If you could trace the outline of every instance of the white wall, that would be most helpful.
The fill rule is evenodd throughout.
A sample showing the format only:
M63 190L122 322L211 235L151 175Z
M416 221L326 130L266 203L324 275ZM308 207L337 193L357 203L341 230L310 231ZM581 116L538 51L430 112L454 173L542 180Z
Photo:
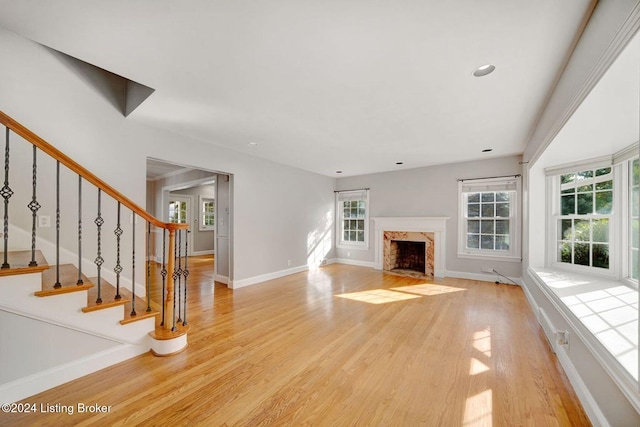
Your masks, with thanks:
M253 157L136 123L135 112L126 119L87 82L77 75L45 48L0 28L0 49L8 58L0 69L0 109L28 127L143 207L146 201L146 158L150 157L205 170L225 171L234 175L233 210L234 214L233 263L235 279L245 279L287 269L289 259L292 266L306 265L310 236L325 228L327 215L333 215L333 192L335 180ZM143 239L140 233L138 252L143 253ZM141 282L144 268L136 271ZM333 256L329 247L327 257Z
M511 156L485 160L435 166L351 177L338 178L337 189L347 189L370 188L370 216L406 216L446 216L451 218L447 221L446 266L447 271L475 274L481 274L482 267L491 267L510 277L520 277L521 269L521 262L500 262L457 258L458 208L458 191L457 180L516 174L521 173L520 156ZM374 247L373 221L370 225L371 232L369 238L370 246L368 250L344 249L337 249L337 258L369 262L373 262L375 258Z

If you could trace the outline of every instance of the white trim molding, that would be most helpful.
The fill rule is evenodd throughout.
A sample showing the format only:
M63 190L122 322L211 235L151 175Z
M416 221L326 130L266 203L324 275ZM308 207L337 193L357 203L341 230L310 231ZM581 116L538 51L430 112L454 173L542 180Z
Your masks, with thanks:
M378 270L383 270L383 235L385 231L416 232L434 232L434 277L445 277L446 273L446 222L450 217L372 217L375 225L375 257L374 268Z

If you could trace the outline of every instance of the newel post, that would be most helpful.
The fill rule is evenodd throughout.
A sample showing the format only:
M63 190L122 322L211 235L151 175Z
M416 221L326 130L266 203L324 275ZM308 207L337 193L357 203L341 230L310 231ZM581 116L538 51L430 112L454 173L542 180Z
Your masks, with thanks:
M175 260L173 254L175 250L175 229L171 228L169 230L169 238L167 268L167 283L166 298L164 302L165 321L163 327L167 330L171 330L174 325L174 300L175 296L174 291L174 286Z

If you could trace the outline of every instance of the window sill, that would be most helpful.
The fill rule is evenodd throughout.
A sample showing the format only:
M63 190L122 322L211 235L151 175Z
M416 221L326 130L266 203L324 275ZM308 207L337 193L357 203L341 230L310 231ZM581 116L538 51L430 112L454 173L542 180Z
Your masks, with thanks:
M336 244L336 248L340 249L361 250L368 250L370 246L363 244L351 244L353 245L340 243Z
M458 258L473 259L486 260L508 262L515 262L519 263L523 260L518 256L506 255L494 255L486 254L466 253L462 253L458 252L457 255Z
M600 356L601 361L613 358L623 370L628 379L637 381L638 341L637 329L638 319L638 291L625 282L599 276L575 273L557 269L530 267L528 272L549 291L556 306L569 318L590 343L592 348L602 348L610 357Z

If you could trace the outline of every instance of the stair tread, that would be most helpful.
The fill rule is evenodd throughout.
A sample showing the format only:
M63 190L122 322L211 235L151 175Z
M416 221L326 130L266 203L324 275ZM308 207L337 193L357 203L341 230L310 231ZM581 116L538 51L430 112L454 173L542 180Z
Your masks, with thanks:
M190 325L182 325L182 321L176 324L176 331L167 330L160 326L157 326L155 330L149 333L149 336L157 340L166 340L176 338L186 334L190 331L191 327Z
M43 271L42 276L42 290L34 293L37 296L48 296L80 291L87 290L94 286L90 280L83 274L82 279L84 283L81 285L77 285L78 275L78 269L74 266L70 264L63 264L58 267L60 267L59 278L61 287L55 290L54 286L56 281L56 267L52 266L47 270Z
M35 251L35 259L38 265L36 266L29 266L32 256L31 250L26 250L22 251L7 251L7 261L10 266L10 268L0 269L0 276L6 276L41 272L48 269L49 267L46 260L41 251ZM4 252L0 252L0 260L4 260Z
M122 324L126 324L140 320L152 317L159 316L160 312L152 308L151 311L147 311L147 303L143 298L135 297L136 316L131 316L132 306L132 302L130 301L125 304L125 315L124 319L119 322Z
M98 294L97 277L92 277L88 280L95 285L88 291L87 306L82 309L83 312L89 312L116 306L124 305L130 301L130 292L124 288L120 288L120 299L115 299L116 293L116 287L101 277L100 283L102 303L98 303L96 302Z

